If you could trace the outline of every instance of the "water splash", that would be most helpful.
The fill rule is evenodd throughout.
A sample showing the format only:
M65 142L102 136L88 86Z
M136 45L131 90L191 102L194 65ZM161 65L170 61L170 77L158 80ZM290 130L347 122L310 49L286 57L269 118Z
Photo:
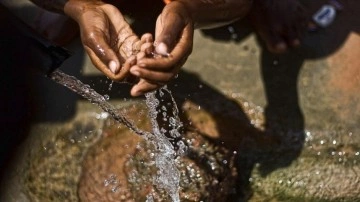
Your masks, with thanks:
M108 96L99 94L94 90L74 77L66 74L58 70L56 70L48 76L56 82L68 88L88 100L92 103L97 105L114 118L118 122L124 125L137 134L142 136L149 142L154 145L155 151L154 162L158 170L153 182L157 188L166 191L171 198L173 202L180 202L179 189L180 177L180 173L177 167L176 159L180 154L184 154L186 151L186 146L181 140L180 130L182 125L178 115L179 111L173 98L170 91L166 87L166 86L154 92L146 94L146 103L149 109L149 115L153 128L153 133L143 131L138 128L124 116L121 112L108 102ZM159 112L162 116L162 120L166 122L166 127L160 127L158 120ZM169 97L171 101L164 105L160 106L160 101L164 101L165 96ZM153 197L150 193L147 197L147 201L149 202L153 201ZM105 182L105 187L109 182L113 183L112 178L110 180ZM159 96L160 100L155 97L157 93ZM113 188L116 189L117 185ZM161 107L159 111L157 109ZM168 113L170 110L171 114Z
M149 109L149 115L153 129L153 136L145 136L146 139L153 144L156 150L154 157L155 164L158 169L157 176L155 176L153 183L158 189L162 189L166 191L172 199L173 202L180 202L179 189L180 177L180 173L177 167L177 161L178 154L184 154L186 150L186 145L178 138L181 138L180 130L182 125L178 115L178 109L170 91L169 91L166 86L156 91L146 94L146 103ZM147 198L147 202L154 201L151 192ZM166 123L160 125L158 121L159 119ZM159 105L165 101L170 101L164 105ZM167 114L170 110L173 114ZM172 106L169 110L167 106ZM167 95L170 100L165 98Z

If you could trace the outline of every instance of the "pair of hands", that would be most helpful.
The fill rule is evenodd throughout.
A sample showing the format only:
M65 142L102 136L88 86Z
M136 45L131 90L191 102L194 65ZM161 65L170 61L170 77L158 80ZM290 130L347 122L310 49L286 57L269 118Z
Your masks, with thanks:
M132 30L118 9L112 5L99 1L92 1L79 0L75 1L68 1L65 5L64 12L71 17L79 24L81 37L84 47L94 65L108 77L113 80L119 81L132 80L137 80L131 91L131 96L138 96L158 88L170 81L178 72L180 68L185 62L192 50L194 28L192 19L185 6L181 3L173 2L166 5L162 12L158 17L155 30L155 43L152 34L144 34L140 39Z

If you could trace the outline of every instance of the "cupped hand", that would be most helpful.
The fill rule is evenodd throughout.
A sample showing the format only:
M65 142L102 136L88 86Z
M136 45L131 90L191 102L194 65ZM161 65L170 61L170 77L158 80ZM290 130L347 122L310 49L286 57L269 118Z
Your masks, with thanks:
M154 90L166 84L178 74L179 70L186 61L188 57L192 52L194 27L192 18L186 6L177 0L166 5L161 13L158 17L156 24L155 35L155 40L153 49L151 49L151 40L141 46L141 49L147 51L140 51L137 56L137 60L136 65L132 66L130 69L131 74L140 78L139 82L132 87L131 92L131 96L138 96L150 91Z
M94 65L108 77L113 80L119 80L123 79L128 75L130 66L134 64L135 56L138 52L142 43L130 27L118 9L112 5L104 3L100 1L70 0L65 5L64 12L71 17L79 24L82 43L85 49Z

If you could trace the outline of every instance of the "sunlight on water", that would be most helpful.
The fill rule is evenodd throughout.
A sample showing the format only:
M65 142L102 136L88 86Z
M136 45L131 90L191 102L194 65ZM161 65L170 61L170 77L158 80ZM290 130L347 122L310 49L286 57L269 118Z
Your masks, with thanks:
M56 82L68 88L88 100L92 103L97 105L112 116L118 122L123 124L131 130L140 135L144 135L148 133L143 131L138 128L131 122L117 109L106 101L110 98L107 95L103 96L98 93L94 90L90 88L90 86L83 83L79 80L72 76L70 76L56 69L49 77Z
M123 124L134 132L144 137L149 143L153 144L155 149L154 162L158 170L157 175L154 177L153 182L157 189L166 191L174 202L180 202L179 190L180 174L176 161L178 154L184 154L186 150L186 146L181 140L181 135L179 131L181 129L182 125L178 116L178 109L170 91L165 87L162 88L154 92L146 94L146 103L149 109L149 115L152 125L153 133L143 131L138 128L113 106L106 101L110 100L108 95L101 95L91 88L74 77L66 74L56 69L50 76L51 79L75 92L88 100L92 103L97 105L110 115L117 121ZM105 186L113 185L114 192L117 188L117 182L113 180L116 178L112 175L104 182ZM159 115L167 125L166 127L161 127L158 121ZM150 202L154 200L151 192L147 197L147 201ZM171 100L164 105L163 101L165 96L169 97ZM156 94L159 94L159 100L156 95Z
M183 141L178 141L172 144L171 140L176 141L176 139L181 138L181 135L179 131L182 125L178 117L178 110L170 92L166 87L166 86L158 90L159 98L156 97L157 92L146 93L146 103L149 109L149 114L153 129L153 135L144 137L156 147L156 156L154 154L155 164L158 169L157 175L154 179L154 184L157 188L164 189L170 196L174 202L180 202L179 191L180 173L177 167L176 159L177 157L176 151L174 145L178 147L179 153L184 153L186 149ZM163 105L162 99L165 93L170 96L171 100L169 104L172 108L172 114L167 114L168 110L164 105L158 110L161 102ZM169 121L168 125L171 129L167 129L159 126L157 119L159 115L162 116L162 121ZM147 201L150 202L154 200L151 194L147 196ZM169 132L170 137L165 136L165 132Z

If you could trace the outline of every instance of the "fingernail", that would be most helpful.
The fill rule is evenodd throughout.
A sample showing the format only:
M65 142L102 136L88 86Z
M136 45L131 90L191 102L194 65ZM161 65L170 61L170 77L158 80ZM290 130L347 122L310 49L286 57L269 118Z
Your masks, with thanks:
M159 43L156 47L156 51L157 53L165 56L169 55L167 45L164 43L163 42Z
M133 75L138 76L140 76L140 74L138 70L134 69L130 69L130 71Z
M139 91L135 91L134 94L134 96L140 96L142 93Z
M141 95L141 92L139 90L133 89L131 91L132 96L136 97Z
M112 60L113 61L110 61L108 66L112 73L116 74L117 72L117 68L118 70L117 65L117 63L116 62Z

